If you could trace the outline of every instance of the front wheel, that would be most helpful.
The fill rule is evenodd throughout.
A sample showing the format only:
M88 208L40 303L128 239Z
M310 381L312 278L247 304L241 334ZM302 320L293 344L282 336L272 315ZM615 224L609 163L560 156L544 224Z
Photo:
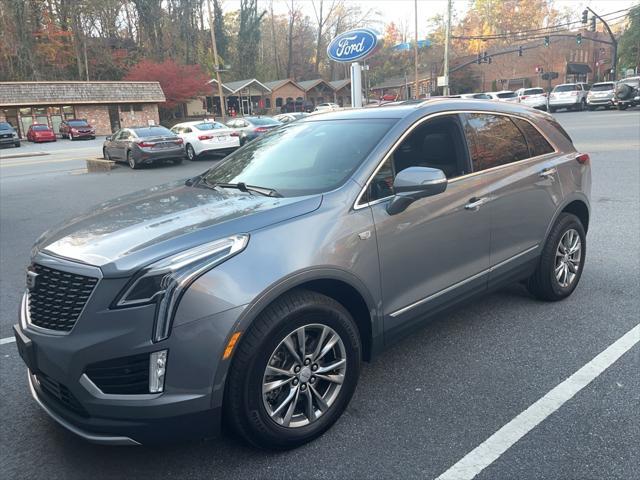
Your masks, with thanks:
M260 315L241 341L230 369L225 404L225 418L233 429L249 443L261 448L272 449L288 449L297 447L321 435L338 420L352 397L359 377L361 349L357 326L348 311L333 299L311 291L301 290L289 293L272 304Z
M624 104L619 104L617 109L622 111L627 109L628 107L628 105Z
M107 160L111 160L111 158L106 148L107 147L103 147L103 158Z
M561 300L569 296L575 289L581 277L586 253L586 236L584 227L579 219L574 214L562 213L557 220L551 231L543 248L536 270L529 280L527 286L530 292L540 300L553 301Z

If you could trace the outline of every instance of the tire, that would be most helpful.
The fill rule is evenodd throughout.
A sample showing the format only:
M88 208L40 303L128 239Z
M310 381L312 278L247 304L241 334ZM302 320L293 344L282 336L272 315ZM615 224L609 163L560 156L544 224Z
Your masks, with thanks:
M538 265L533 275L529 278L527 286L529 291L538 299L546 301L559 301L569 296L575 289L581 277L586 256L586 236L584 227L579 219L575 215L567 213L561 213L547 238L545 245L540 256ZM562 257L564 251L559 242L572 244L572 235L577 235L579 241L577 253ZM554 271L563 263L574 265L574 271L567 267L565 271L567 276L563 276L561 269L559 279ZM569 258L574 258L569 262L564 262Z
M586 106L586 101L583 99L580 103L579 111L583 111L586 110L587 104Z
M191 161L193 161L197 159L197 154L196 156L195 151L190 143L186 145L186 150L187 158Z
M361 356L361 345L357 327L348 311L340 304L329 297L306 290L295 290L275 301L259 316L244 335L233 359L227 382L223 416L228 425L247 442L257 447L272 450L283 450L298 447L318 437L334 424L347 406L355 390L359 375ZM289 339L294 350L299 353L297 336L302 330L305 340L305 350L311 364L297 362L283 343ZM322 373L324 377L341 378L342 383L321 379L310 370L338 364L340 360L344 360L340 367ZM316 362L311 362L319 341L323 346L321 352L336 335L339 340ZM285 379L284 383L267 393L263 393L263 385ZM268 364L288 371L286 375L266 373ZM289 426L286 418L290 405L294 405ZM317 399L319 395L326 402L322 411ZM289 394L295 395L293 401L285 401ZM307 402L312 397L310 409Z
M131 169L137 169L139 168L139 164L136 163L134 158L130 151L127 151L126 157L128 165L129 165Z
M596 109L596 107L590 106L587 107L589 111L595 111Z
M103 158L107 160L111 160L111 158L106 148L103 147Z
M21 146L21 142L16 142L15 144L14 142L14 147L17 148L19 148Z
M73 134L69 133L68 138L71 140L69 141L74 141L74 139Z
M624 105L620 104L618 106L618 110L623 111L627 109L628 107L628 105Z

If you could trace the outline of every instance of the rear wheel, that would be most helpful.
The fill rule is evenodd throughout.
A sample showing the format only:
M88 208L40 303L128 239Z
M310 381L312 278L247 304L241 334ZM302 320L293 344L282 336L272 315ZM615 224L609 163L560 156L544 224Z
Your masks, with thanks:
M581 277L586 253L586 236L583 225L575 215L567 213L562 213L557 220L548 237L539 260L536 270L529 280L527 285L530 292L539 299L549 301L557 301L568 297L575 289Z
M186 149L187 158L191 161L194 161L197 157L197 156L194 149L191 144L187 144Z
M266 309L246 333L236 353L229 374L225 406L225 418L233 429L249 443L265 449L287 449L297 447L318 437L337 421L353 395L359 375L361 350L358 330L351 316L342 305L330 298L314 292L299 290L285 295Z
M624 104L618 104L618 110L626 110L628 107L628 105Z
M131 152L132 151L128 151L126 156L128 165L129 165L131 169L137 169L140 167L139 166L136 162Z

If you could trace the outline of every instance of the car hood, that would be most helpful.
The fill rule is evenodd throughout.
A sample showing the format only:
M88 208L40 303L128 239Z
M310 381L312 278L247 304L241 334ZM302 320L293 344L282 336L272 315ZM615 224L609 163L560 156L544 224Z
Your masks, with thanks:
M215 190L188 186L182 181L151 188L104 203L88 212L46 232L36 242L33 254L44 253L100 267L105 276L116 277L124 276L156 260L209 241L240 233L245 233L313 211L321 205L322 195L287 198L275 198L228 189Z

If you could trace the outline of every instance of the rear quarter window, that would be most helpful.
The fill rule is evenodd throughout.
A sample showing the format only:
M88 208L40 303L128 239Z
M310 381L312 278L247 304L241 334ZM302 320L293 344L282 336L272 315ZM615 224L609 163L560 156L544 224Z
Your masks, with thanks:
M517 118L513 118L514 122L523 133L528 144L531 157L534 157L554 152L555 150L538 130L527 120Z

